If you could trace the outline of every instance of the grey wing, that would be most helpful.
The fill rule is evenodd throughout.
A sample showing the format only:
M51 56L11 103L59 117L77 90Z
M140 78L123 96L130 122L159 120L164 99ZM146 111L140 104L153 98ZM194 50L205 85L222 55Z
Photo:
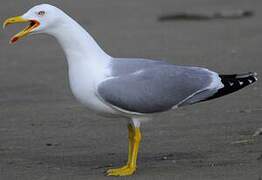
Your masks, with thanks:
M140 70L130 74L120 76L103 81L98 87L98 94L108 103L118 108L128 111L139 113L153 113L166 111L177 105L181 105L192 104L210 96L216 92L217 88L213 86L214 78L220 78L216 74L205 69L200 68L169 65L160 65L153 68Z

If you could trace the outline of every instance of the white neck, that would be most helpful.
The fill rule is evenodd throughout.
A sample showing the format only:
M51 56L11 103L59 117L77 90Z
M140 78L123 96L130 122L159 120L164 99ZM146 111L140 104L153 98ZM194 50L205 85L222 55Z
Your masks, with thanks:
M62 47L66 55L68 62L69 66L75 63L75 61L88 61L88 63L92 63L99 64L109 60L111 57L102 50L90 34L75 21L70 17L68 15L64 14L64 18L62 22L61 21L59 25L54 28L50 28L50 29L47 33L53 36L57 39L59 43Z

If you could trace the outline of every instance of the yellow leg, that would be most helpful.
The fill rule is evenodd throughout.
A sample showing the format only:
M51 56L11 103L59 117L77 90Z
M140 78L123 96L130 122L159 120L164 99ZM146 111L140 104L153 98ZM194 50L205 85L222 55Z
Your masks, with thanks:
M128 164L132 163L131 162L132 153L133 139L134 134L132 125L130 123L128 126L128 138L129 142L128 147L128 160L127 164L119 168L110 169L106 172L108 173L119 172L117 171L123 170L127 168L128 168Z
M107 171L107 175L110 176L126 176L131 175L135 172L136 168L136 164L138 153L139 146L141 139L141 133L139 128L134 128L130 125L128 126L129 132L129 146L128 161L126 165L120 168L114 169L110 169Z

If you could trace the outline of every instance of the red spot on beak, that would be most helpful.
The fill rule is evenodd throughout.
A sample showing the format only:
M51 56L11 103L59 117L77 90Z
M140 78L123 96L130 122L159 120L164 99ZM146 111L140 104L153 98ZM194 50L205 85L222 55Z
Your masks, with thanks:
M20 37L15 37L11 39L11 43L15 43L19 38Z

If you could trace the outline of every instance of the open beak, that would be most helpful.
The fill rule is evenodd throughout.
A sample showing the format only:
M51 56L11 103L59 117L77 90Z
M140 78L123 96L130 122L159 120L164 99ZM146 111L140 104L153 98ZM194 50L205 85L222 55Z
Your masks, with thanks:
M16 42L20 39L28 35L29 34L35 29L39 26L40 26L40 22L36 20L32 20L26 19L20 16L15 16L17 17L12 17L5 20L3 24L3 28L4 28L9 25L11 24L20 23L29 23L29 25L24 29L15 35L10 39L10 42L11 44Z

